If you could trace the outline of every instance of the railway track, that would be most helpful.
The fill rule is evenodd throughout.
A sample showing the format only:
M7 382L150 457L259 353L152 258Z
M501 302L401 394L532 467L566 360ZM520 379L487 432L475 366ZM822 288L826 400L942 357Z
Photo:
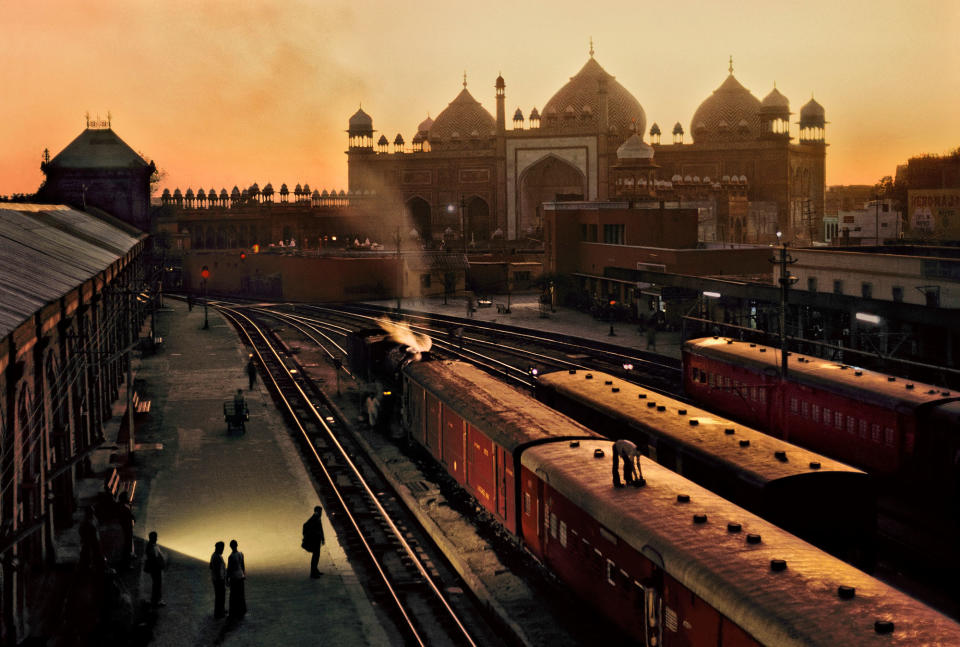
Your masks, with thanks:
M388 483L349 436L337 431L338 422L325 397L304 374L294 357L288 354L279 340L253 317L239 309L218 304L218 309L234 326L251 347L265 373L264 379L291 426L327 507L328 514L352 563L364 565L367 589L397 627L398 643L406 645L499 645L505 642L502 627L492 626L490 617L467 592L466 587L390 488Z

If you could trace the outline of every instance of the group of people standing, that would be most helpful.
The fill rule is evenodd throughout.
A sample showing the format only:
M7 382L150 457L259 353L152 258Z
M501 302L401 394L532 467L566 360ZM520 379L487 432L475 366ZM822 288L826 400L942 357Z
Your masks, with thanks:
M214 551L211 556L209 566L215 595L214 612L214 618L223 618L227 613L225 608L226 588L230 587L229 614L230 618L235 620L244 616L247 610L245 599L245 581L246 577L244 557L243 553L238 550L238 543L235 539L230 541L231 552L226 562L223 558L225 544L221 541L216 542Z
M238 620L246 614L245 587L246 573L244 555L238 548L238 540L232 539L229 544L231 551L228 557L224 559L225 544L222 540L215 543L215 548L210 558L209 565L214 592L214 618L222 618L228 615L232 621ZM162 598L162 575L167 565L166 556L157 543L158 537L157 532L150 531L144 553L144 571L150 575L152 584L150 601L153 607L162 607L167 605ZM311 553L310 570L310 577L315 579L323 575L318 567L320 552L325 544L325 540L322 521L322 506L316 505L312 515L303 525L302 531L303 537L301 545L304 550ZM230 589L229 612L226 603L226 589Z

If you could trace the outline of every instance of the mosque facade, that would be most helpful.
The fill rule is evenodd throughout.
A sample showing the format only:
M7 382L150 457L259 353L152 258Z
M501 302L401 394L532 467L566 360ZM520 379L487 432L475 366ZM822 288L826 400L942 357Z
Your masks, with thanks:
M701 233L708 242L773 243L779 230L790 241L805 242L821 239L825 189L825 111L813 98L800 110L798 138L791 137L789 100L774 87L762 101L736 80L731 62L727 78L694 112L687 131L678 121L667 139L656 122L646 131L647 117L639 100L596 61L592 49L585 65L542 106L526 115L518 107L507 125L505 81L501 75L495 81L495 116L473 97L464 78L462 90L442 112L422 122L408 143L400 132L391 141L384 133L374 140L373 118L360 108L349 120L348 179L350 193L376 192L390 209L407 215L414 231L424 241L463 237L479 246L492 239L543 239L543 203L562 201L650 200L682 207L702 207L713 221ZM640 174L635 173L637 157L644 158Z

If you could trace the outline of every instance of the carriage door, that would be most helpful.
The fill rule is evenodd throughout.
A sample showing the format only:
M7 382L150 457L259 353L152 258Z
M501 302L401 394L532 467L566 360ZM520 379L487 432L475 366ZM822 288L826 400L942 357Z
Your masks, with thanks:
M642 584L634 579L635 600L638 607L642 609L642 620L644 624L642 634L644 638L643 647L660 647L662 643L662 599L658 588L651 582Z

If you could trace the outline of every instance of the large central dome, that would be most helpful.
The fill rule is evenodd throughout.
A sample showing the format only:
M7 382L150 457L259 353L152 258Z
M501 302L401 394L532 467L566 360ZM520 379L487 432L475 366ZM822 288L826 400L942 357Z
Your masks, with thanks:
M731 70L729 76L697 109L691 122L691 130L695 142L738 141L748 141L756 139L760 134L761 122L758 114L762 104L751 92L736 80Z
M459 94L437 117L429 127L429 140L434 141L446 141L454 137L461 139L479 138L484 139L490 138L496 134L496 122L492 115L475 100L466 88L464 83L464 88Z
M624 133L634 129L638 132L645 132L645 113L639 101L607 72L591 57L578 73L574 76L547 102L542 113L545 119L556 117L560 126L568 119L574 119L579 123L588 123L594 126L598 124L599 109L598 90L600 81L605 79L608 96L608 124ZM551 127L547 122L542 126Z

